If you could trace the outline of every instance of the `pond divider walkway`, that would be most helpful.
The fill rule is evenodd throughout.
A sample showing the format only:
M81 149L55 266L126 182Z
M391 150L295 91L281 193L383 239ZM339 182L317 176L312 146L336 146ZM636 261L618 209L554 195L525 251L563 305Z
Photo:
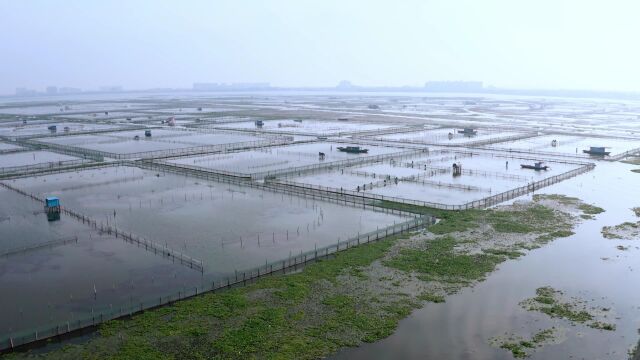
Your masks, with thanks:
M26 143L35 146L39 146L57 152L63 152L77 156L84 157L107 158L120 160L129 159L146 159L166 157L182 156L203 154L232 151L243 150L268 146L289 144L291 142L285 139L266 139L262 140L243 142L183 147L185 148L157 150L151 151L128 153L116 153L89 149L78 146L65 145L27 140Z
M467 147L477 147L497 143L520 140L538 136L537 132L526 132L509 136L501 136L497 135L489 138L472 141L464 142L448 143L441 140L435 140L431 141L427 140L405 139L386 139L374 137L376 135L380 135L393 134L389 132L385 134L383 133L360 137L356 140L363 141L372 141L377 144L390 143L420 145L429 146L452 147L458 147L462 146ZM416 132L427 132L433 130L440 130L444 128L422 129L405 129L405 131L396 131L394 134ZM482 128L478 128L478 130L483 130Z
M27 173L11 173L3 175L0 175L0 180L7 180L33 176L40 176L61 173L68 173L74 171L79 171L83 170L100 168L105 167L110 167L119 165L123 165L126 161L114 161L112 162L88 162L80 164L75 166L63 167L56 167L44 169L35 172Z
M91 162L90 160L80 159L74 159L70 160L66 160L32 164L8 167L0 167L0 178L12 175L18 174L22 176L38 174L38 173L52 170L63 169L71 169L81 167Z
M72 217L81 222L103 233L109 234L128 242L155 254L170 258L175 262L178 261L180 264L203 273L203 262L178 251L172 249L167 246L148 240L128 232L120 230L111 224L105 224L82 214L61 206L61 212ZM2 182L0 182L0 186L16 192L43 204L46 202L33 194L24 191Z
M582 153L578 153L574 154L570 153L553 152L547 151L540 151L528 149L517 149L505 148L487 147L483 147L483 149L507 153L511 153L531 155L539 155L552 157L571 158L586 160L593 160L610 161L615 162L634 154L640 152L640 148L636 148L617 154L610 156L592 156Z
M19 138L24 139L36 139L40 138L63 137L77 135L90 135L106 133L132 131L148 129L154 129L140 125L122 124L118 124L117 127L102 129L85 130L64 132L48 133L37 134L20 136ZM66 121L64 122L68 122L87 123L82 121ZM55 122L50 123L55 125Z

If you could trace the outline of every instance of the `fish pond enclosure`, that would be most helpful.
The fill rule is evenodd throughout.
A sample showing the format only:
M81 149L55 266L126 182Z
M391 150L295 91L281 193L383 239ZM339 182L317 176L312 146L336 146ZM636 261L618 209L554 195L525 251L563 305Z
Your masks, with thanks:
M224 151L276 144L280 144L288 142L286 138L273 137L269 138L253 136L249 134L235 133L196 132L184 129L180 130L154 129L138 130L59 137L43 138L32 140L32 144L45 146L54 149L81 154L94 155L116 159L126 159L162 157Z
M429 129L417 131L410 131L387 134L371 137L377 140L383 141L405 143L429 145L473 146L496 143L511 140L521 139L531 137L536 133L511 131L502 129L490 128L482 128L468 127L466 128L447 128Z
M638 139L622 137L589 136L556 134L557 135L546 135L512 141L503 142L489 146L492 148L504 150L511 152L526 154L554 155L558 156L575 157L588 159L593 157L598 158L598 157L609 160L619 160L629 155L640 151ZM593 147L604 147L605 154L594 153L586 153Z
M19 150L23 149L19 146L8 143L4 143L0 142L0 154L5 153L21 151Z
M70 335L101 323L165 305L207 292L242 286L266 275L296 272L309 263L334 257L334 253L435 224L441 212L483 209L542 191L572 178L584 179L584 173L638 151L640 127L628 118L625 107L609 131L602 130L594 113L578 119L578 109L592 107L563 104L539 110L538 103L490 98L413 97L290 95L223 96L178 94L151 96L131 94L129 98L89 98L79 102L62 96L58 101L0 103L0 286L6 290L0 300L0 351L12 351ZM597 156L583 151L601 147L609 155Z
M20 138L41 136L60 135L78 133L88 133L102 131L116 130L123 127L118 125L112 124L78 123L80 122L62 122L48 121L44 123L30 124L29 122L16 126L17 125L2 126L0 123L0 136L11 138Z
M403 130L403 127L388 123L369 123L346 118L336 121L322 121L303 119L258 120L251 122L237 122L215 125L208 125L207 127L238 130L283 134L298 135L321 136L334 136L357 135Z
M15 151L17 152L0 153L0 176L14 174L22 174L47 170L56 169L61 167L81 165L91 161L82 158L48 151Z
M522 165L532 163L533 159L524 157L519 158L499 153L479 152L442 151L433 151L426 155L382 160L372 164L363 166L347 166L327 171L318 170L300 175L293 175L268 180L271 182L313 190L342 194L350 194L373 200L394 202L450 210L455 210L486 207L542 188L591 170L594 166L588 163L568 162L558 160L544 162L550 167L546 171L537 171L523 168Z
M339 149L349 147L350 143L326 142L313 142L282 146L277 146L257 148L252 150L186 157L173 158L165 160L166 164L198 170L215 172L243 177L262 178L283 173L297 172L305 170L337 166L341 164L353 164L378 161L385 158L401 157L419 152L415 150L406 150L401 148L386 146L367 146L367 153L348 153Z

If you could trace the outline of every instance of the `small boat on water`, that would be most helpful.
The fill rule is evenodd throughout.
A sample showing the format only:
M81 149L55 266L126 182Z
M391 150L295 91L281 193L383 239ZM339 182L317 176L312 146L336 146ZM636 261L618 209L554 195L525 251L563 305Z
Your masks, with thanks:
M606 147L595 147L591 146L589 150L583 150L583 153L590 154L588 155L604 156L608 156L610 153L610 151L606 151L605 148Z
M337 147L338 150L342 152L353 153L359 154L360 153L367 153L368 151L368 149L361 148L358 146L349 146L345 147Z
M543 162L537 162L533 164L535 165L523 164L521 164L521 168L526 169L532 169L537 171L541 171L543 170L545 171L549 169L549 167L545 165L543 165L542 166Z
M476 130L472 128L465 128L462 130L458 130L458 133L467 136L473 136L477 135L477 130Z

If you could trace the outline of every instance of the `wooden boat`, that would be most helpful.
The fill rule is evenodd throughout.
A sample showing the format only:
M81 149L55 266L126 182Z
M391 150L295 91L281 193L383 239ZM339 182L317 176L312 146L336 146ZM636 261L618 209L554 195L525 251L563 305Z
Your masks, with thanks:
M471 128L465 128L462 130L458 130L458 133L467 136L473 136L477 135L477 131L475 129Z
M545 171L549 169L549 167L545 165L541 165L544 163L540 162L537 162L533 165L525 164L521 164L521 168L526 169L532 169L538 171L544 170Z
M353 153L359 154L360 153L367 153L368 151L368 149L364 149L359 147L360 146L348 146L346 147L337 147L338 150L342 152Z

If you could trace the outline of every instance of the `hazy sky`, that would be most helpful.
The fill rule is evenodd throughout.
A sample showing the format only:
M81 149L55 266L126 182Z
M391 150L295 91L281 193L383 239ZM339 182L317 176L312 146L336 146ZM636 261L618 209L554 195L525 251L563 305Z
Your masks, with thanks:
M79 87L89 89L104 85L121 85L129 89L160 87L191 87L192 82L268 82L277 86L334 86L343 78L362 85L421 85L428 80L483 80L485 84L503 87L640 90L640 3L636 1L488 0L338 1L272 0L194 1L0 0L0 94L14 93L16 87L24 86L41 90L48 85Z

